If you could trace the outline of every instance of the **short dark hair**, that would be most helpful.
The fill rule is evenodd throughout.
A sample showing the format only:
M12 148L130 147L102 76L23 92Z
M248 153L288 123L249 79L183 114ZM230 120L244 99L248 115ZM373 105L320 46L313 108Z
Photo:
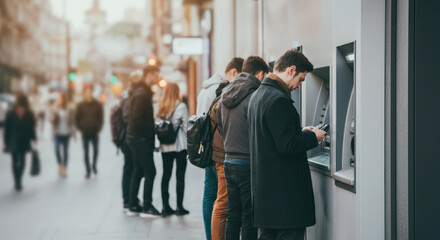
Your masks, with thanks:
M148 74L156 72L159 72L160 70L157 66L149 65L147 65L147 66L143 68L143 77L146 77Z
M296 49L292 49L288 50L276 61L275 66L275 70L279 72L283 72L289 67L293 65L297 66L296 67L296 71L297 73L304 72L312 72L313 70L313 66L311 62L307 59L301 51L297 51Z
M27 95L21 92L18 92L15 97L15 100L14 107L18 107L20 106L26 109L29 109L30 107Z
M264 73L268 73L269 72L269 68L267 64L261 57L255 56L251 56L247 58L243 64L243 71L252 75L256 75L258 72L263 71Z
M238 57L234 57L228 64L225 70L225 74L226 73L232 69L234 69L234 68L240 73L242 72L242 68L244 60L243 58Z

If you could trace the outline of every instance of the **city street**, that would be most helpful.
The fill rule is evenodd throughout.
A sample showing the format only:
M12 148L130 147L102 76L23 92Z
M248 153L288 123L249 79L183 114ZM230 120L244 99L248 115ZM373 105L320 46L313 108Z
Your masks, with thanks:
M98 176L93 176L90 180L85 179L85 169L83 161L83 153L79 134L76 141L71 140L68 176L65 180L58 176L58 170L51 135L51 126L46 122L44 133L39 135L38 147L41 159L41 174L36 177L30 177L30 156L28 156L23 181L23 190L19 192L14 191L10 156L0 152L0 212L0 240L73 240L104 239L108 240L143 239L204 239L203 220L202 215L203 171L189 164L186 175L186 188L184 204L191 214L181 217L173 216L166 218L148 220L137 217L128 217L122 211L121 180L123 157L122 153L116 154L116 149L111 141L108 119L109 109L106 108L106 123L100 137L100 149L98 167ZM160 184L162 173L162 166L160 154L156 153L155 160L157 171L154 188L153 203L158 210L162 209L160 190ZM170 185L170 204L174 209L176 204L175 183L174 172Z

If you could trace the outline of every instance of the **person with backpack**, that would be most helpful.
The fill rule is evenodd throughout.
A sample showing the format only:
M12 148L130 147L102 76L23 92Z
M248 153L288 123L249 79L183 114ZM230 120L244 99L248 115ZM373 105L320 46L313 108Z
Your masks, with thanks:
M257 229L252 226L251 209L251 189L249 137L247 123L247 114L249 101L253 92L257 90L265 76L269 72L269 67L263 59L257 56L249 56L243 64L243 72L234 78L229 86L224 88L217 112L218 122L218 128L223 140L226 155L224 165L224 174L226 179L228 202L228 208L225 235L226 239L240 239L240 231L242 240L257 240Z
M221 83L225 80L230 80L234 77L241 72L242 66L244 60L242 58L234 57L228 64L225 70L224 78L221 74L215 73L210 79L203 81L203 88L200 92L197 98L197 110L196 114L199 116L206 114L210 111L210 108L215 98L215 91ZM217 178L215 165L213 164L205 168L205 179L204 183L203 204L203 213L205 232L207 240L211 240L211 224L213 208L214 203L217 197Z
M124 161L122 177L122 187L123 209L124 212L128 212L130 205L130 187L131 181L133 174L133 158L131 150L128 145L126 141L126 136L128 121L129 110L130 110L129 92L133 84L140 81L142 77L142 70L138 70L133 72L129 76L129 86L121 95L119 104L112 109L111 114L111 128L113 141L117 148L121 150L124 156ZM137 197L138 192L136 192Z
M126 140L129 147L132 153L134 165L133 174L130 185L130 208L126 215L133 216L138 215L144 218L157 217L162 214L152 205L152 197L153 187L156 171L153 157L153 153L155 146L155 127L153 113L153 93L151 89L152 85L157 83L159 79L159 67L148 65L143 70L142 78L137 82L132 85L130 92L130 96L127 133ZM138 191L142 177L145 177L143 200L143 206L140 205L137 196Z
M179 216L189 214L189 212L183 206L183 202L185 183L185 175L187 163L186 157L187 155L186 128L188 117L188 109L185 103L183 103L180 94L180 89L176 83L169 83L164 90L164 94L159 103L158 120L159 123L165 121L167 122L166 126L162 123L162 127L167 127L167 132L166 132L168 139L163 138L160 134L161 130L157 131L159 141L161 141L160 148L163 164L163 173L161 185L162 200L163 204L162 214L164 217L175 214ZM176 210L172 209L169 203L169 183L172 173L174 159L176 163L176 182L177 204Z
M68 102L66 94L60 91L57 101L56 106L52 113L51 121L53 129L53 136L55 144L55 152L59 168L59 173L60 177L67 178L67 169L69 146L69 142L72 135L75 140L75 117L74 110L68 106ZM63 150L61 155L61 146Z
M87 86L84 90L84 101L78 104L75 115L75 121L77 129L81 132L82 136L84 152L84 156L86 171L86 179L89 179L91 175L91 172L89 156L89 146L92 142L93 152L93 158L92 169L95 175L97 175L98 144L99 140L99 134L102 128L103 124L103 119L104 115L103 108L102 104L93 97L93 86Z

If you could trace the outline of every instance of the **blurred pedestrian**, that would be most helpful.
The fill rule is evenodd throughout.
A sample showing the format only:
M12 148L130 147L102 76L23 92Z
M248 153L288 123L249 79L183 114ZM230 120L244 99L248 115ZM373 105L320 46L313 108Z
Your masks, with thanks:
M185 215L190 213L183 206L183 202L185 183L185 175L187 163L186 159L187 155L186 127L188 119L188 109L186 104L182 102L180 95L180 89L176 83L169 83L164 90L164 94L159 104L159 118L169 120L177 132L176 140L174 144L162 144L161 142L160 148L162 156L163 166L163 173L161 185L162 199L163 205L162 216L168 216L173 214L180 215ZM169 204L169 183L172 173L174 159L176 163L176 182L177 204L176 211L171 208Z
M127 143L132 151L134 166L132 180L130 186L130 208L127 214L131 216L138 215L141 217L157 217L161 215L157 209L152 204L152 193L156 170L153 157L153 153L155 146L155 129L153 112L154 112L152 100L153 94L151 88L153 84L157 84L159 77L159 67L149 65L143 69L143 75L140 81L133 84L130 91L130 109L128 118L127 137ZM137 197L138 191L142 177L145 177L144 186L144 193L143 206L140 206Z
M211 125L212 129L216 129L214 133L212 145L212 159L215 163L216 171L218 179L218 184L217 197L214 203L212 217L211 230L212 240L225 240L225 231L228 205L228 201L226 181L224 173L224 167L225 155L223 141L222 137L218 129L218 125L217 110L220 99L213 105L210 118L211 120ZM226 80L222 82L216 90L216 97L219 97L222 93L223 89L231 83Z
M93 87L89 86L84 88L84 101L78 104L75 115L75 120L76 126L82 134L82 138L84 151L84 156L86 171L86 179L90 178L91 174L90 162L89 157L89 146L91 142L93 149L93 160L92 169L95 175L97 174L98 145L99 139L99 134L102 128L103 124L103 108L102 104L98 101L94 99L93 94Z
M36 147L36 120L34 114L30 108L27 96L24 94L20 93L16 95L14 106L6 115L4 131L4 149L12 155L12 166L15 185L15 189L18 191L22 190L22 178L25 166L26 153L31 150L31 147Z
M133 156L131 150L128 145L125 139L121 146L121 150L124 156L124 160L122 180L123 207L124 212L128 212L130 207L130 188L131 180L133 176L134 167ZM125 124L126 128L128 124L128 118L130 110L130 101L129 94L130 90L135 83L139 82L142 78L142 71L138 70L131 73L129 77L129 87L121 94L121 98L120 103L122 114L122 119ZM133 194L138 195L138 187ZM136 202L139 202L138 198Z
M250 56L244 61L243 65L242 72L232 80L230 85L223 89L221 100L218 106L217 114L219 131L222 136L225 151L224 174L226 179L228 202L228 208L225 235L226 239L240 239L240 231L242 240L257 240L257 229L252 226L251 209L251 188L249 138L247 122L247 114L249 101L252 93L258 89L261 82L269 71L268 66L264 60L257 56Z
M66 93L60 92L57 100L55 108L52 113L52 117L51 121L53 129L53 134L55 145L55 152L59 168L59 175L64 178L67 177L67 168L69 149L69 141L71 136L75 137L75 119L74 110L69 107L67 98ZM61 147L63 150L63 154L61 154Z
M253 206L252 210L254 226L260 228L260 240L290 239L295 240L304 240L305 228L315 224L315 211L313 190L309 166L307 158L307 151L317 146L325 137L325 132L318 127L302 130L300 116L292 103L291 92L300 87L308 72L313 71L313 66L301 52L292 49L287 51L276 61L274 73L268 74L257 91L252 96L249 103L247 122L249 129Z
M46 114L46 109L47 105L44 97L41 92L38 88L35 88L34 93L34 94L31 98L33 111L36 116L37 128L39 129L40 133L43 133L44 129Z
M240 73L242 69L242 65L244 60L242 58L234 57L228 64L225 70L224 76L218 73L214 73L212 77L204 81L202 85L202 89L199 94L197 98L197 110L196 114L201 115L208 112L211 105L214 100L216 95L215 91L223 81L230 80ZM203 213L205 232L207 240L211 240L211 224L213 208L214 203L217 197L217 190L218 185L217 176L215 165L213 165L205 168L205 179L204 183L203 204Z

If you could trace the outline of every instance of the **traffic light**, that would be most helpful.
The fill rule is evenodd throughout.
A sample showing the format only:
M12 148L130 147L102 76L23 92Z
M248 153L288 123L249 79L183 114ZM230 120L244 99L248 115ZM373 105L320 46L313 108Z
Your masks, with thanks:
M76 81L77 77L76 69L72 69L74 68L70 69L68 76L69 81L74 82Z
M167 85L168 84L166 79L162 78L161 78L158 83L158 84L160 88L165 88Z
M149 65L156 66L157 64L157 60L154 56L150 56L149 58L148 56L147 62Z
M110 79L109 79L112 84L115 84L118 80L117 76L114 74L113 73L110 77Z

